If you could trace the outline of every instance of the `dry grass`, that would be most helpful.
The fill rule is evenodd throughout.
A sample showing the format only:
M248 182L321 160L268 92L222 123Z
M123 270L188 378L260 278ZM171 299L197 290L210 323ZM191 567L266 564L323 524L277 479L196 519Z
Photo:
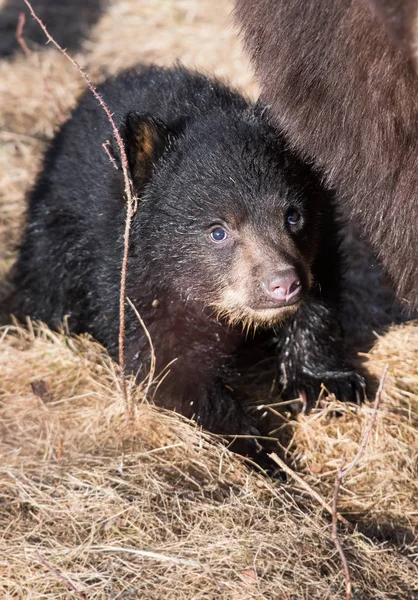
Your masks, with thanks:
M380 377L385 364L389 364L389 372L384 389L383 398L375 426L368 444L367 451L359 466L346 481L339 502L340 509L353 520L369 525L374 532L391 533L392 539L403 540L412 545L417 543L418 505L417 453L418 447L418 321L407 325L394 328L380 339L372 351L365 357L368 372ZM294 459L306 472L308 481L327 498L331 499L336 470L342 457L351 460L356 453L372 411L372 406L354 407L338 405L337 409L342 415L338 418L330 416L336 405L331 403L326 409L298 419L294 427Z
M141 402L141 390L132 388L136 409L134 421L128 421L113 364L99 346L87 338L74 339L40 328L33 331L11 328L0 331L0 598L171 599L340 599L345 593L340 561L331 539L330 520L310 495L290 483L269 482L255 473L214 440L183 419ZM341 527L341 541L349 562L354 588L353 600L412 599L418 597L417 548L418 514L418 322L392 327L361 360L371 377L377 379L388 362L389 374L377 420L367 448L357 468L342 483L339 508L355 526L350 532ZM257 92L228 19L229 5L208 0L113 0L77 58L96 79L141 61L169 64L176 59L228 78L251 94ZM11 264L22 225L25 192L33 181L45 146L57 126L55 111L37 70L41 68L63 111L68 114L83 86L76 71L57 53L50 48L29 60L21 55L0 63L0 280ZM343 456L350 460L356 453L372 410L368 405L360 408L332 403L296 420L284 414L280 420L282 444L287 439L285 458L326 501L331 502L335 472ZM351 265L350 320L358 325L353 338L367 325L382 326L395 313L379 272L370 269L362 248Z
M340 563L331 542L329 520L323 517L313 501L291 485L275 484L248 470L237 458L184 420L139 402L134 421L128 422L112 364L100 347L88 339L73 340L41 328L38 332L10 331L0 344L2 370L0 419L1 427L1 547L6 559L0 569L0 584L11 598L69 598L68 585L58 576L57 572L88 598L144 597L149 598L339 598L343 589ZM388 546L378 545L357 531L340 535L350 564L357 598L413 598L416 587L416 570L411 560ZM338 426L354 441L341 445L333 456L350 455L356 448L368 410L349 422L333 418L333 428L320 427L320 419L306 418L299 422L300 429L314 428L317 444L331 455L332 439ZM385 412L380 418L372 449L368 451L358 470L369 469L375 453L394 442L378 439L384 432L383 422L392 424ZM372 499L354 473L347 483L343 495ZM386 463L386 478L377 473L381 496L392 486L390 466ZM412 441L408 429L412 422L398 422L400 435ZM413 490L405 468L400 488ZM399 463L408 453L398 446L394 451ZM314 441L305 445L306 451L319 452ZM413 504L405 498L405 513ZM117 596L132 589L132 595Z

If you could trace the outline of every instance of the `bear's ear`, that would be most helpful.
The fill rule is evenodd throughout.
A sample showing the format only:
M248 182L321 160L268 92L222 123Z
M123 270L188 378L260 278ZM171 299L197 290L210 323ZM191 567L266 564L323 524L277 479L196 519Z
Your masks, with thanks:
M153 167L155 163L161 156L172 141L174 137L168 127L160 120L150 115L130 112L126 117L123 125L121 129L122 138L124 142L131 176L136 191L138 191L151 179Z

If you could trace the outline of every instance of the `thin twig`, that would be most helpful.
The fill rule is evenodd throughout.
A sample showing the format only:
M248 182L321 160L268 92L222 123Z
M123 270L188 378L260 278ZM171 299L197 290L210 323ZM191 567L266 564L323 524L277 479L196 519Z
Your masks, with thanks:
M390 365L386 364L382 373L378 389L376 393L375 400L371 417L368 425L366 429L361 443L358 451L356 455L349 465L343 470L341 470L341 479L347 476L355 467L359 461L364 451L369 439L377 417L378 409L380 404L383 388L387 374L389 366Z
M51 102L53 108L58 122L61 124L65 122L66 118L53 92L49 86L48 82L42 71L41 65L38 59L36 65L42 79L42 81L45 91L50 98ZM18 42L24 53L28 59L33 59L34 56L32 52L29 48L23 36L23 31L26 21L25 13L21 12L19 15L18 23L16 29L15 35Z
M384 384L388 370L389 365L387 364L384 369L381 377L378 389L376 393L372 415L364 433L362 441L354 458L345 469L343 468L346 461L344 458L338 469L335 480L332 507L332 540L338 552L342 563L346 585L346 600L351 600L352 596L352 584L348 562L338 536L338 529L337 522L339 517L338 508L338 500L340 488L342 481L356 466L360 460L363 454L369 439L376 420Z
M106 142L102 143L102 146L108 157L112 165L113 165L116 170L119 170L119 168L117 164L115 159L111 153L109 149L110 144L109 140L106 140Z
M150 367L149 372L147 376L147 385L145 391L145 397L147 397L150 388L154 379L156 364L156 360L154 347L151 336L144 322L137 309L130 299L131 298L127 297L127 301L133 310L138 320L141 325L146 336L150 347L151 356Z
M341 561L344 573L346 585L346 600L350 600L352 587L350 573L347 560L339 539L338 534L337 520L339 515L338 510L338 496L340 487L342 480L339 476L339 470L336 477L332 506L332 527L331 538L339 554Z
M273 461L291 477L306 491L332 516L333 512L332 508L320 494L315 490L301 477L294 471L275 453L268 454ZM346 525L348 526L349 522L341 515L338 514L337 518Z
M135 203L133 189L131 179L129 175L129 168L126 150L121 136L109 108L86 73L75 59L69 55L67 51L52 37L45 25L35 12L29 0L23 0L29 9L31 14L43 31L48 41L52 43L75 67L86 82L90 90L100 106L104 111L111 126L113 134L119 149L124 183L124 190L127 204L124 237L124 249L121 270L120 293L120 303L119 350L119 362L122 380L122 391L126 404L129 413L131 413L126 380L125 349L125 306L127 271L130 228L135 209Z
M31 50L29 49L23 36L23 30L25 25L26 19L25 13L20 12L17 26L16 31L16 38L25 55L29 58L32 54Z
M36 553L41 563L52 573L62 581L66 584L67 588L73 592L80 600L87 600L85 595L77 589L71 581L70 581L63 575L54 567L47 562L37 549Z

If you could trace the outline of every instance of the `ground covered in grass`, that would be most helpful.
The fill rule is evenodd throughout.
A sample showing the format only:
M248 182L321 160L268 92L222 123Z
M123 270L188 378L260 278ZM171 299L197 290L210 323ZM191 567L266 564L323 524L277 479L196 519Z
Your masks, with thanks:
M336 471L342 460L354 458L372 414L371 406L343 406L330 399L308 415L293 416L267 393L257 393L260 414L275 421L273 431L279 438L278 453L303 480L304 486L289 474L286 483L267 479L184 419L144 403L142 389L129 387L136 411L128 418L115 366L100 347L88 338L75 339L34 325L28 329L6 324L0 331L0 597L42 599L75 598L115 600L125 598L168 599L281 600L344 599L345 581L340 558L332 541L330 516L323 505L331 505ZM350 256L346 322L349 344L366 374L373 394L386 363L389 369L376 422L362 458L341 487L337 506L350 524L340 524L339 534L353 580L353 600L418 598L418 321L405 321L367 250L348 229L345 244ZM253 96L258 92L230 21L228 3L205 0L114 0L95 5L94 23L88 32L84 27L76 50L78 59L95 80L141 61L169 64L176 60L221 75ZM24 196L33 181L49 139L74 104L84 85L71 65L49 46L45 48L27 40L34 54L29 58L17 51L0 58L0 281L0 296L8 293L4 277L13 261L24 218ZM0 36L10 30L10 16L18 3L0 2ZM77 15L57 10L53 15L56 38Z

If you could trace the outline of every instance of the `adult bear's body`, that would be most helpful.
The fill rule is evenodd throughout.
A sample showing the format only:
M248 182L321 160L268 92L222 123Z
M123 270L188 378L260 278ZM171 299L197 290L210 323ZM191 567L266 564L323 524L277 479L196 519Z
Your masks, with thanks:
M236 13L261 82L263 99L269 105L276 123L286 132L293 144L325 170L329 183L337 188L343 205L354 218L364 238L368 240L394 283L399 297L406 300L410 307L418 307L418 151L418 79L407 54L391 40L400 37L399 14L404 16L404 32L409 32L412 19L412 4L404 0L392 9L392 0L376 0L370 5L364 0L259 0L256 4L250 0L236 0ZM400 12L403 5L411 10Z

